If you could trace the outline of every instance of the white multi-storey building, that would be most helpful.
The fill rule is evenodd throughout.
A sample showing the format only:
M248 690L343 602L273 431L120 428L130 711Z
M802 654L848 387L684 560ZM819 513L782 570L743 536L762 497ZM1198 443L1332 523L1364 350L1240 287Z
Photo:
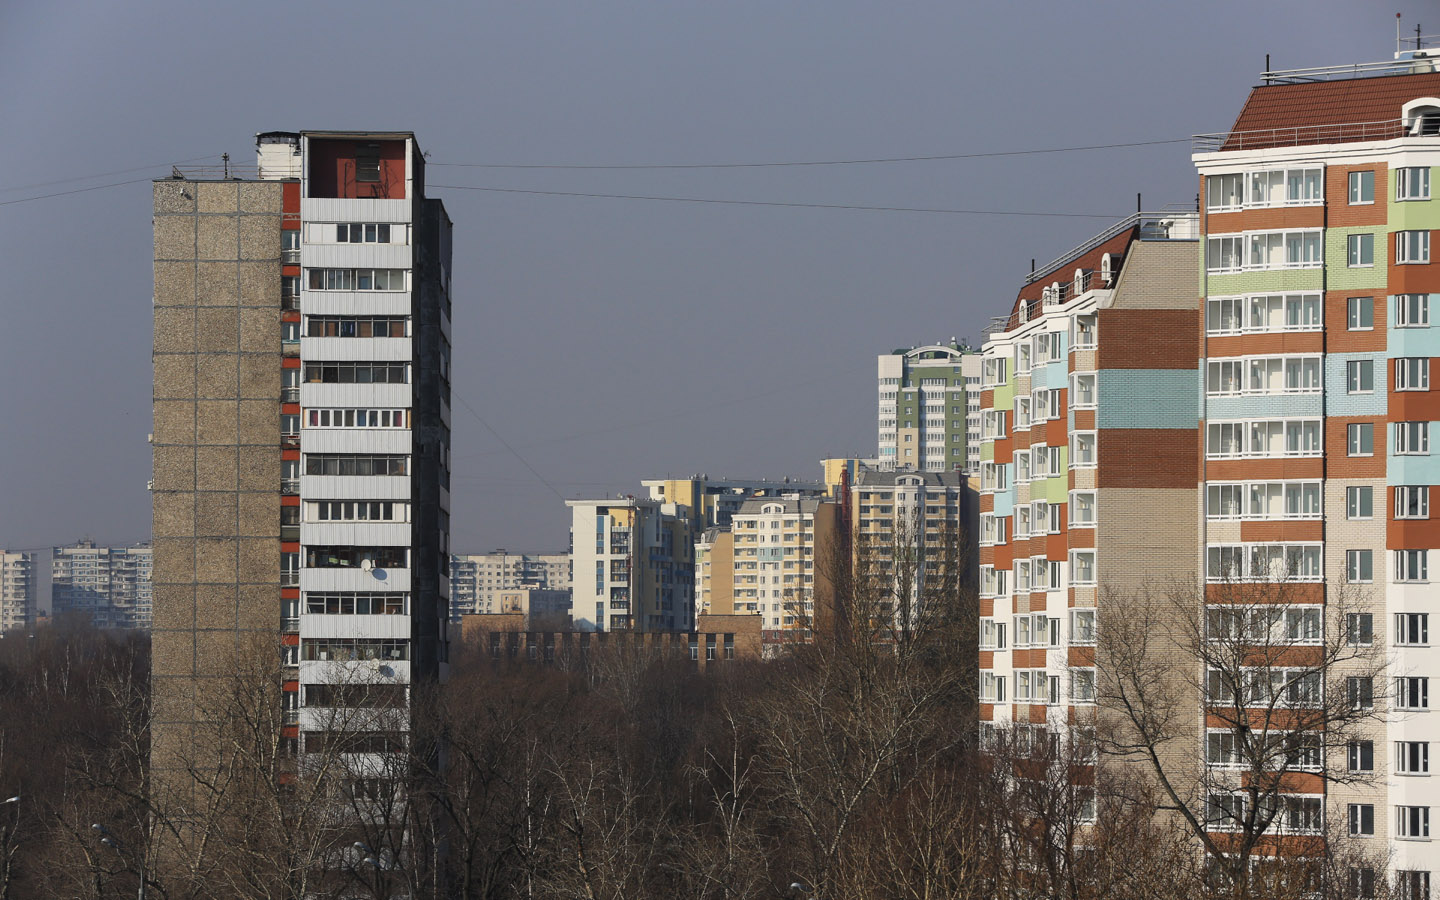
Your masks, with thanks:
M690 509L685 506L632 497L565 501L571 509L572 619L574 629L585 631L692 631L695 620L694 587L695 583L694 542Z
M949 343L898 350L878 357L878 396L877 417L879 456L882 465L934 472L955 469L972 470L978 463L981 443L980 426L981 356L953 340Z
M503 613L500 592L527 589L566 593L571 589L570 557L567 553L545 554L510 553L502 548L487 554L459 554L450 556L451 621L458 621L461 615Z
M72 545L52 548L52 613L57 616L72 615L84 616L96 628L150 628L152 616L152 551L148 542L127 547L99 547L87 538Z
M23 628L33 623L36 615L35 554L28 552L11 552L0 550L0 633Z

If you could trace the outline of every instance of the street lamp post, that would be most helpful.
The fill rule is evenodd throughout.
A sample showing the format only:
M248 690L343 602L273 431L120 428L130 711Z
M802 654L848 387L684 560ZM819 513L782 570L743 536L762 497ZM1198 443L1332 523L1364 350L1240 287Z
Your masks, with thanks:
M14 807L14 814L13 823L3 829L0 835L3 839L3 845L0 845L0 852L3 852L3 860L0 860L0 900L9 900L9 888L14 855L18 847L19 819L19 805L21 797L17 794L0 802L0 806Z
M99 842L115 851L123 861L124 857L122 847L108 829L102 823L95 823L91 826L93 831L101 835ZM143 849L137 860L138 887L136 896L138 900L146 900L147 886L147 875Z

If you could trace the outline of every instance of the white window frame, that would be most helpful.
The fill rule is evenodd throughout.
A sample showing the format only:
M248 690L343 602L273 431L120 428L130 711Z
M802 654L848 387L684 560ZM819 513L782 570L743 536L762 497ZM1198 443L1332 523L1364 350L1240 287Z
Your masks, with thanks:
M1347 394L1374 394L1374 360L1369 358L1347 360L1346 365L1347 387Z
M1392 552L1392 557L1394 568L1394 580L1399 583L1423 584L1428 582L1428 549L1397 549Z
M1348 173L1348 205L1374 205L1375 170L1356 170ZM1369 199L1365 199L1366 190L1367 186ZM1368 175L1368 180L1364 177Z
M1394 518L1399 519L1429 519L1428 510L1429 485L1402 485L1394 487Z
M1431 196L1430 191L1430 168L1426 166L1412 166L1396 168L1396 201L1400 202L1429 200Z
M1347 268L1374 268L1374 233L1368 232L1351 234L1347 236Z
M1405 421L1394 423L1394 452L1398 455L1429 456L1429 439L1430 423L1426 421Z
M1396 265L1425 264L1430 263L1430 231L1421 229L1396 231L1394 245L1395 253L1394 260Z
M1374 300L1373 296L1347 297L1347 331L1374 331ZM1363 301L1368 301L1369 324L1358 324L1361 318L1361 312L1367 309Z
M1392 295L1393 305L1395 309L1395 327L1400 328L1429 328L1429 313L1428 294L1421 293Z

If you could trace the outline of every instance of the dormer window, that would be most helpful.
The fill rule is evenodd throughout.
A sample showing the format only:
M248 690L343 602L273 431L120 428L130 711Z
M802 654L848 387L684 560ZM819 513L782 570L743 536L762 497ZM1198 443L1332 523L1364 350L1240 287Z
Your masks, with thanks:
M1410 136L1440 136L1440 99L1428 97L1413 100L1404 105L1402 120L1405 126L1406 134Z

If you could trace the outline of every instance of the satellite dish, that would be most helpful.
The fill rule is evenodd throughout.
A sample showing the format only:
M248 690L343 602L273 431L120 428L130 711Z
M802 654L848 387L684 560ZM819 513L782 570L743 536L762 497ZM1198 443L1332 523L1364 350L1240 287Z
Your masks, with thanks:
M367 559L362 560L361 565L362 570L366 572L370 572L374 570L375 564L373 560L367 558Z

